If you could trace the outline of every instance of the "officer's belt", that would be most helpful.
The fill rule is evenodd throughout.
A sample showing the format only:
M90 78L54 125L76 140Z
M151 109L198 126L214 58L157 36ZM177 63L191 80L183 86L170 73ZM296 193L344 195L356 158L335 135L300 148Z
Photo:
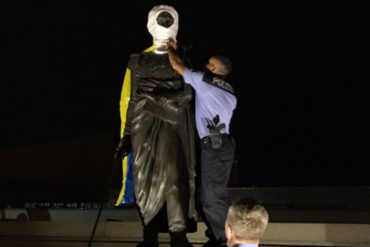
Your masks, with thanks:
M206 136L201 139L201 143L204 144L211 143L211 138L210 136ZM221 134L223 142L224 140L228 140L232 139L231 135L224 133Z

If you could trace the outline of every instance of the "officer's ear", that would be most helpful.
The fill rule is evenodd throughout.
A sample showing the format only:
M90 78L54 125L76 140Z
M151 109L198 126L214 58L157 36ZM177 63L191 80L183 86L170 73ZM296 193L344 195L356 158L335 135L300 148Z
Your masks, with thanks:
M230 224L226 223L225 226L225 234L227 238L227 239L231 239L232 235L232 226L231 228Z
M214 64L210 63L209 64L209 69L212 73L216 73L217 72L217 68Z
M212 66L213 68L212 73L222 75L223 67L223 65L221 61L216 58L214 58L213 61Z

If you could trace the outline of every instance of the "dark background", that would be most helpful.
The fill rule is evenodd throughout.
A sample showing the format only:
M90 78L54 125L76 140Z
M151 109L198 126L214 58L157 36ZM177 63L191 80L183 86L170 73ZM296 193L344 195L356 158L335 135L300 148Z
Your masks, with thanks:
M231 128L237 142L237 158L232 175L231 186L369 186L368 171L367 106L368 92L365 85L369 83L369 7L367 1L348 1L342 2L322 1L149 1L92 0L88 1L17 1L3 10L5 19L2 30L5 43L1 80L1 126L0 175L2 192L17 188L21 191L62 190L66 195L71 191L83 191L84 195L105 185L113 168L113 152L119 137L119 100L124 72L131 53L139 52L150 46L152 39L146 28L147 14L154 5L161 3L171 4L178 10L180 23L178 39L181 43L195 45L189 54L193 67L199 70L212 53L219 53L231 58L234 64L231 79L237 91L238 102ZM120 171L116 171L113 187L120 188ZM24 196L32 197L32 193L24 192Z

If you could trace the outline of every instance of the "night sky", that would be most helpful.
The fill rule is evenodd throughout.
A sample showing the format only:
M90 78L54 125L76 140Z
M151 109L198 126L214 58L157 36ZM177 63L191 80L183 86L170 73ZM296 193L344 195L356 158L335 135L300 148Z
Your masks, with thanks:
M12 4L5 12L6 21L2 31L5 42L1 80L1 123L0 178L8 184L26 182L30 184L74 185L86 188L105 183L112 169L114 148L118 140L120 124L118 106L124 71L131 53L140 52L151 45L152 39L146 28L147 14L154 5L167 2L177 9L180 23L178 39L182 44L193 46L188 55L194 69L203 69L203 65L210 55L217 53L230 57L235 66L230 78L237 92L238 104L232 123L231 130L237 142L237 157L232 176L232 186L369 186L368 172L369 160L365 155L368 151L367 124L368 110L366 106L368 95L365 85L369 83L369 4L364 1L258 1L142 1L92 0L88 1L26 1ZM118 170L115 186L119 188L120 174Z

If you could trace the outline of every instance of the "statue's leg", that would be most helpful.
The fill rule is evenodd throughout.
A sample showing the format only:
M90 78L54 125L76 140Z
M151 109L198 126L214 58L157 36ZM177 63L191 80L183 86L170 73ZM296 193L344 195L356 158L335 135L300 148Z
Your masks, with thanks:
M146 225L145 226L144 221L142 215L141 215L139 207L137 207L140 218L142 223L143 229L143 241L137 246L140 247L158 247L158 233L161 232L168 232L168 226L166 209L166 205L165 204L162 208L154 218Z
M165 197L167 209L168 223L168 227L170 234L172 247L182 247L191 246L186 237L186 223L188 211L189 195L189 191L187 169L185 165L184 151L175 128L169 125L163 125L160 137L161 137L159 154L158 158L164 163L167 176L166 181L166 186Z
M180 198L181 194L178 190L174 189L167 197L167 211L168 217L169 227L171 242L171 247L190 247L192 246L189 242L186 236L186 212L187 212L184 208L184 204L182 199Z
M167 210L169 229L170 232L180 232L184 230L185 230L186 225L184 208L181 202L182 202L181 198L180 197L178 188L174 186L172 190L171 190L166 198L167 200Z
M169 232L179 232L184 230L186 226L186 214L187 216L186 206L188 201L189 193L186 185L187 179L187 175L186 168L184 164L184 153L176 130L170 124L165 124L162 128L160 135L161 139L160 144L159 156L160 162L164 164L164 169L166 169L167 178L166 179L166 186L165 197L167 205L167 211L169 227Z

